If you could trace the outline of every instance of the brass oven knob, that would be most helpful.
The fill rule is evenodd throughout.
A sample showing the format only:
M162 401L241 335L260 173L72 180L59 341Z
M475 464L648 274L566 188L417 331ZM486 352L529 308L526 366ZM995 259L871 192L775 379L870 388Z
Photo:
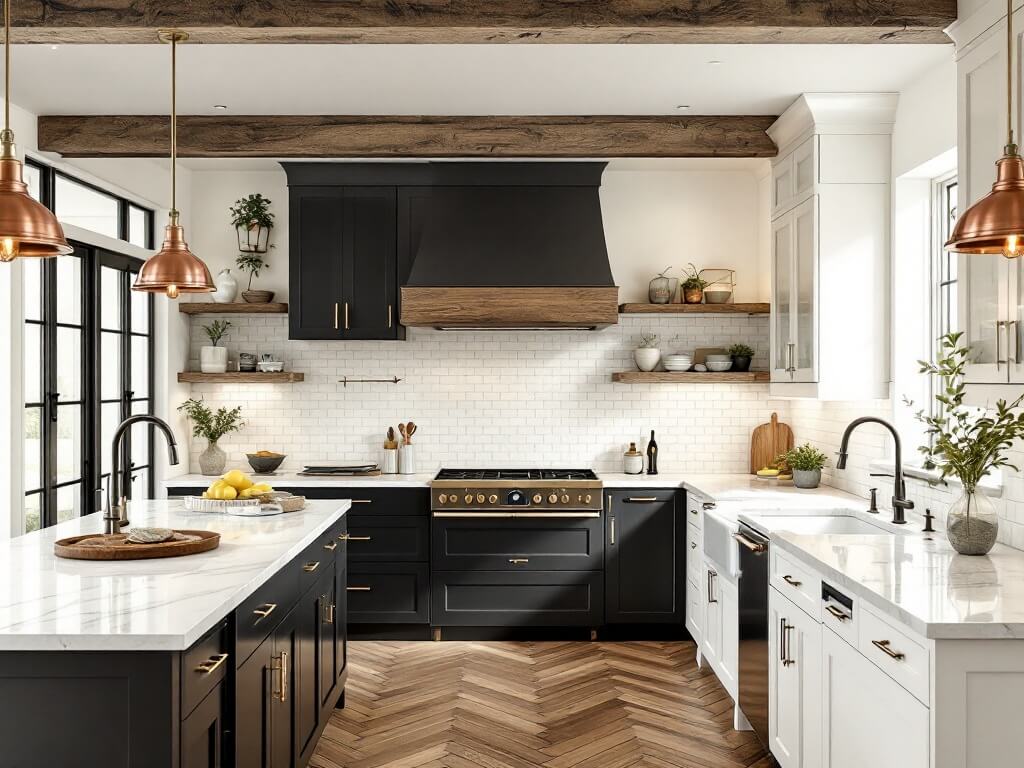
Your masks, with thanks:
M532 498L533 503L535 504L539 504L542 502L542 498L541 494L535 494Z
M563 494L561 498L561 502L566 505L569 501L569 497L567 494Z
M458 497L454 494L453 494L449 496L449 504L454 504L458 502Z
M591 503L592 499L592 498L591 494L586 494L584 497L584 503L588 503L587 504Z
M447 495L442 493L438 497L438 501L441 505L446 503L448 499Z
M553 493L548 496L548 502L552 504L553 504L557 503L558 499L558 498L557 494Z
M471 494L466 494L464 498L464 502L467 504L471 504L473 500L473 495Z
M480 493L476 495L476 500L478 504L483 504L485 501L485 495L481 493Z
M488 499L489 503L493 504L497 504L498 499L497 495L493 494L491 494Z

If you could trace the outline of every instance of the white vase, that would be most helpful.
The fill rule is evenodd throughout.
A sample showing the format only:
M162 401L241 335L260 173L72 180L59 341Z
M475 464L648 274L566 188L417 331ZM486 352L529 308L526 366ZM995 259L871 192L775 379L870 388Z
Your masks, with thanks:
M233 303L237 296L238 290L238 286L237 282L230 272L230 269L226 268L219 272L214 281L217 288L211 295L214 302L219 303Z
M635 363L639 370L647 372L655 370L660 362L661 356L661 349L641 347L634 350L633 355Z
M398 452L398 474L416 474L415 450L412 445L407 444L401 446Z
M224 472L227 457L225 452L220 448L216 442L208 442L208 447L199 455L199 461L201 473L208 476L219 475Z
M202 373L224 373L227 369L228 353L226 347L212 346L204 346L200 348L200 369Z

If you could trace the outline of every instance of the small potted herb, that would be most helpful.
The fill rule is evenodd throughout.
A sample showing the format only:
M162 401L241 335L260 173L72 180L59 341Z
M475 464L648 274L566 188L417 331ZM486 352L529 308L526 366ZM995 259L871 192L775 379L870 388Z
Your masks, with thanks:
M236 260L236 264L241 271L249 273L247 289L241 293L243 298L247 303L269 303L275 294L271 291L252 289L252 282L254 278L258 278L261 271L270 268L262 254L256 253L240 253Z
M701 277L699 271L692 262L684 272L684 279L681 284L684 304L698 304L703 303L704 295L704 289L710 284Z
M204 438L209 442L207 448L199 457L200 468L203 475L219 475L223 473L226 462L226 454L218 445L219 439L228 433L239 430L244 424L240 416L241 408L237 407L230 409L221 406L215 413L201 400L190 398L178 407L178 411L183 413L191 423L193 436Z
M633 352L633 357L638 370L647 372L655 370L660 362L661 356L661 352L658 346L659 340L657 334L643 333L640 339L639 345Z
M818 488L821 477L821 471L827 460L826 455L808 443L788 450L784 455L786 465L792 470L794 485L799 488L808 489Z
M749 345L738 343L733 345L729 348L728 352L732 359L732 371L739 371L744 372L749 370L754 353L754 350Z
M266 253L269 248L269 241L270 233L274 225L273 220L274 214L269 211L271 201L256 192L236 201L229 209L232 217L231 221L236 230L239 251L243 253Z
M227 362L228 356L226 347L217 346L226 335L232 323L221 320L215 320L212 324L202 326L204 331L212 344L200 347L200 370L204 373L224 373L227 369Z

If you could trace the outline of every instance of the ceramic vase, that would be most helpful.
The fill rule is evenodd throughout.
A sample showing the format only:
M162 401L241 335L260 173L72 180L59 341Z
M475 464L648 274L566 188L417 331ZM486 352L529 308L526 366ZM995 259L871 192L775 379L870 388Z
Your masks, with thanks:
M683 299L685 304L699 304L703 302L704 292L702 288L689 288L683 287Z
M660 361L661 357L661 353L660 349L656 348L641 347L634 350L633 355L636 366L641 371L649 372L656 369Z
M217 289L211 295L213 301L217 303L233 303L237 297L238 291L238 285L236 280L231 274L230 269L226 268L219 272L214 281Z
M218 445L215 441L211 441L203 452L199 455L199 462L201 474L210 476L217 475L221 475L224 471L226 463L226 454Z
M227 369L228 354L226 347L212 346L204 346L200 348L200 369L202 373L224 373Z
M749 371L751 363L751 358L746 356L732 356L732 366L730 370L735 371L744 372Z
M952 546L960 555L985 555L991 550L996 542L998 531L998 518L993 503L981 493L966 491L953 503L947 512L946 525L947 538Z
M810 489L817 488L820 483L821 473L821 469L809 470L798 470L794 469L792 473L794 486L804 489Z

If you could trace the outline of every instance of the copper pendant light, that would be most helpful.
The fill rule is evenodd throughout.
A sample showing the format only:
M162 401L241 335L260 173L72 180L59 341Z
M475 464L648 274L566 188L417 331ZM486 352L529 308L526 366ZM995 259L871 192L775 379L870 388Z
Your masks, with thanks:
M62 228L53 213L43 205L31 197L23 177L23 165L17 158L13 132L10 127L10 87L11 79L10 8L11 0L4 1L5 94L4 128L0 135L0 261L9 262L18 257L52 257L69 254L74 250L66 241Z
M1012 0L1007 1L1007 111L1008 139L1003 155L997 163L997 178L990 193L970 207L960 216L945 246L947 250L968 254L1000 254L1011 259L1024 255L1024 163L1014 140L1012 116L1013 72L1013 47Z
M179 30L163 30L158 34L161 41L170 43L172 71L171 94L171 165L172 197L168 223L165 229L165 238L161 249L144 263L133 286L133 290L152 293L163 293L173 300L183 293L202 293L216 290L211 273L205 263L190 251L186 242L176 206L176 44L188 39L187 33Z

